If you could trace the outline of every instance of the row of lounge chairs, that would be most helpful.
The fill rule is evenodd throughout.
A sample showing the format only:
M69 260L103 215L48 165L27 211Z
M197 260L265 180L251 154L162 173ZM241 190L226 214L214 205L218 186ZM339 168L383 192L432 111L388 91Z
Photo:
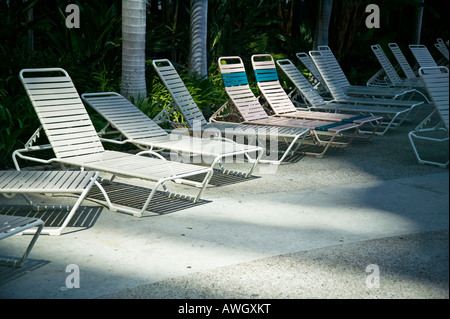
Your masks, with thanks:
M388 46L398 64L397 70L379 44L371 46L372 50L380 64L382 68L380 73L386 76L381 80L378 75L368 81L367 86L382 86L389 87L393 86L402 87L412 87L420 90L424 88L424 85L417 73L411 65L401 49L396 43L389 43ZM442 57L439 62L436 62L433 56L425 45L410 45L409 48L419 68L435 68L441 65L448 65L449 57L448 49L441 39L438 39L436 46L442 54ZM404 76L403 78L399 73L400 69Z
M449 122L448 99L448 75L449 49L442 39L437 39L435 46L440 54L441 58L437 61L425 45L410 45L409 48L414 59L417 63L417 70L409 64L408 60L398 45L394 43L389 43L389 47L398 64L398 68L394 67L380 45L373 45L371 48L382 67L381 74L385 74L381 85L405 87L411 87L427 93L435 106L433 112L426 117L414 130L409 133L409 138L414 152L419 163L435 165L442 167L448 167L448 159L446 162L424 159L419 150L416 141L420 140L430 142L448 143ZM380 85L379 77L374 77L366 84L371 85ZM428 134L431 132L442 132L439 137ZM438 123L431 124L433 117L438 117ZM405 77L401 77L397 70L403 72ZM377 78L376 82L373 78Z
M394 99L423 101L423 104L413 102L410 109L394 106L396 107L384 108L392 113L384 115L384 119L392 119L391 123L387 124L386 129L393 125L398 126L403 122L414 107L431 105L433 110L414 130L409 133L409 138L414 152L419 163L435 165L442 167L448 167L448 160L438 161L424 158L421 154L417 145L418 140L441 143L443 145L448 142L448 124L449 120L448 99L448 46L439 38L435 46L443 56L437 62L425 45L409 45L410 50L417 63L417 68L412 68L398 45L390 42L389 47L398 62L398 68L394 67L382 49L380 45L372 45L371 49L382 66L382 70L369 80L366 86L354 86L350 84L328 47L319 47L318 51L312 51L309 55L305 53L298 53L297 57L312 75L315 90L308 90L314 93L309 99L298 84L303 79L291 61L277 61L280 67L295 85L297 91L302 93L303 97L308 101L307 105L310 109L315 104L311 101L314 97L321 105L327 105L322 109L332 111L331 107L338 103L335 107L342 111L351 111L347 106L341 106L349 96L359 98L364 95L379 98L389 99L389 104ZM401 69L407 77L402 79L397 73L397 69ZM329 58L328 64L320 61L327 53ZM439 118L437 123L432 123L435 117ZM442 133L434 136L433 131ZM323 100L322 96L327 96L327 101ZM292 96L296 92L291 92Z
M330 148L347 148L355 138L369 138L376 134L383 135L392 127L400 125L415 107L431 103L435 106L434 113L440 116L442 124L432 129L446 130L448 139L448 69L444 67L421 68L418 73L423 83L424 93L413 87L360 87L350 85L329 47L321 47L317 50L296 56L315 73L317 82L312 84L292 62L286 59L275 61L271 55L261 54L252 56L252 65L261 95L256 97L250 87L244 63L239 56L223 57L219 59L219 67L229 100L207 121L170 60L154 60L153 66L172 97L172 101L152 120L117 92L86 93L80 96L67 72L61 68L25 69L20 72L20 79L35 110L41 125L22 149L16 150L12 155L17 171L0 171L0 192L5 195L22 194L29 203L39 209L26 194L33 193L51 193L78 194L78 199L59 229L45 228L41 220L33 218L0 215L0 239L22 232L35 234L23 258L11 264L20 267L40 233L59 236L94 185L100 190L109 209L140 217L148 211L157 190L161 188L166 196L186 199L195 203L199 200L215 171L249 178L259 163L281 164L292 153L323 157ZM139 209L113 204L103 184L113 182L116 176L143 180L152 185L144 202ZM64 168L73 167L77 170L21 172L19 159L44 164L58 163ZM157 124L169 121L173 112L181 112L187 129L167 131ZM169 160L162 155L167 154L179 160L179 153L211 159L210 165L197 165L176 160ZM101 115L109 124L97 133L86 109L85 104ZM126 152L106 150L102 142L133 145L141 151L134 155ZM168 182L183 183L193 186L194 195L179 194L169 190ZM244 156L249 167L245 172L226 169L227 160L236 161L239 156ZM279 80L277 65L295 86L296 91L287 95ZM282 151L261 146L260 141L274 140L286 142L287 148ZM409 137L418 139L428 121L428 117ZM49 141L47 145L35 145L42 131ZM55 155L51 158L43 158L38 154L50 149ZM303 103L294 98L294 93L301 96ZM446 166L449 162L436 164Z

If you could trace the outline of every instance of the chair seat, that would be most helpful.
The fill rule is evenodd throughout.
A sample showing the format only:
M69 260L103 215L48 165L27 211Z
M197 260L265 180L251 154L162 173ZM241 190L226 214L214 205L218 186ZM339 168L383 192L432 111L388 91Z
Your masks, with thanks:
M23 232L29 234L41 233L52 235L60 235L62 231L67 225L95 182L98 176L98 172L94 171L0 171L0 194L21 194L28 202L32 206L37 210L40 210L40 206L34 204L32 200L28 197L28 194L37 193L43 194L47 193L56 194L80 194L78 200L64 220L60 227L48 227L38 230L32 229L34 225L24 228ZM17 218L17 216L7 216ZM45 210L48 206L44 205ZM20 222L19 218L17 221Z
M237 152L252 151L258 150L255 146L228 142L226 143L205 138L188 137L181 134L173 134L170 136L154 138L141 139L135 140L144 144L146 142L157 148L167 149L169 150L189 153L213 156L232 154Z
M115 175L135 178L139 178L156 181L163 179L172 179L176 177L180 178L185 175L207 173L210 169L200 166L180 163L176 162L164 161L160 159L139 156L117 151L105 151L101 153L79 156L62 159L61 162L71 165L80 166L93 170L103 170Z
M67 171L0 171L0 192L5 193L81 193L91 181L95 174L95 172Z
M0 240L11 236L22 231L22 230L37 226L44 223L38 218L16 216L0 215Z

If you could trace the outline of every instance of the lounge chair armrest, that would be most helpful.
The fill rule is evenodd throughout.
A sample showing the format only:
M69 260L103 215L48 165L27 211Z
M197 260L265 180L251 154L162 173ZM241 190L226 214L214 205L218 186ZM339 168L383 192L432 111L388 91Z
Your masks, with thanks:
M165 161L167 160L163 157L163 156L159 154L154 151L150 150L145 150L147 151L143 151L136 154L136 156L150 155L148 154L150 154L155 156Z
M220 136L215 136L210 138L212 139L210 140L216 140L229 142L237 144L236 143L236 142L231 139Z
M116 144L123 145L129 143L131 143L131 140L128 139L124 140L119 140L111 139L100 137L100 139L102 142L106 142Z
M408 95L406 94L410 94L409 99L410 100L412 99L415 94L417 94L421 96L427 103L431 103L428 97L423 93L416 89L411 89L403 92L394 96L393 99L395 100L402 97ZM424 104L426 102L423 102L420 104Z
M409 90L405 90L405 91L394 96L393 99L396 99L402 96L412 93L416 93L418 91L415 89L411 89Z
M43 144L45 145L41 145L29 146L23 149L18 149L17 151L25 152L29 152L36 151L52 149L52 146L49 144Z
M20 171L20 166L18 165L17 158L18 157L22 159L36 162L44 164L50 164L58 160L56 158L48 159L42 159L34 157L24 155L23 153L31 152L36 151L48 150L52 149L51 145L49 144L45 144L47 145L34 146L30 146L26 148L22 149L18 149L13 152L12 157L16 169Z

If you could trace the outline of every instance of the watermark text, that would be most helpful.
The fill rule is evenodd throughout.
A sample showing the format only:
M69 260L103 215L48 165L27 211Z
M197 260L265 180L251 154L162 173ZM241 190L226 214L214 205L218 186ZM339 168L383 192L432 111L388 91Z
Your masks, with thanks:
M80 9L78 5L74 4L68 4L65 10L66 13L70 13L66 18L66 27L70 29L75 28L80 28Z
M366 24L367 28L371 29L376 28L380 28L380 9L378 5L374 4L371 4L366 7L366 13L370 13L369 14L366 19Z

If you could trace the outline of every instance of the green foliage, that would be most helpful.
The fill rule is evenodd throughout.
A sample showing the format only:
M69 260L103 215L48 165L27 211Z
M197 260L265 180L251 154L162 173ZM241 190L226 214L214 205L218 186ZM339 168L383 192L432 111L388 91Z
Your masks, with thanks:
M20 70L25 68L62 67L68 71L80 92L111 90L120 89L121 57L121 19L120 0L106 1L79 1L45 0L9 1L9 5L4 0L0 2L0 20L2 24L0 31L0 92L0 167L12 167L11 155L14 150L24 145L39 125L35 113L18 78ZM65 8L70 2L79 5L82 24L81 29L68 29L65 24L66 15ZM28 11L33 8L33 19L28 19ZM28 30L33 30L32 37ZM34 43L34 48L29 46Z
M99 1L79 0L0 0L0 125L0 167L11 167L11 152L24 145L39 124L18 78L21 69L39 67L61 67L68 71L80 93L112 91L120 92L122 48L121 31L121 0L103 0ZM169 0L164 1L148 1L147 14L147 26L146 49L148 61L158 58L166 58L175 64L189 90L206 117L227 101L217 62L220 56L240 56L244 61L252 90L258 95L258 90L250 65L250 57L257 53L272 53L276 59L289 58L296 62L295 52L309 52L315 34L318 0L209 0L208 17L208 45L207 49L209 70L207 78L199 78L187 71L190 40L190 0ZM411 18L417 8L416 1L400 0L347 0L334 2L330 31L330 45L353 84L362 84L378 70L379 64L370 53L370 44L396 42L400 44L408 40L411 32ZM448 28L445 19L445 1L427 0L424 7L423 37L425 44L432 46L437 37L448 39ZM170 101L170 96L151 66L147 64L146 70L148 94L135 104L153 119ZM366 3L377 3L382 9L382 29L369 31L364 25ZM77 29L68 29L65 24L66 14L65 9L68 4L77 4L80 9L81 27ZM106 122L99 116L92 112L91 117L96 128L101 128ZM183 121L181 114L175 111L174 120ZM288 81L280 74L282 83L287 87ZM33 20L27 15L33 8Z
M5 90L0 90L0 169L10 167L12 162L11 155L14 150L23 146L24 143L19 139L24 133L28 133L32 131L34 126L34 120L35 116L30 104L24 95L20 98L11 97Z
M277 12L277 7L284 1L271 1L273 2L259 0L239 1L238 0L228 1L213 0L209 2L210 10L209 26L210 48L209 53L212 61L216 61L221 56L238 55L243 58L247 58L256 53L275 52L281 47L286 45L289 40L279 27L283 21L273 12Z

